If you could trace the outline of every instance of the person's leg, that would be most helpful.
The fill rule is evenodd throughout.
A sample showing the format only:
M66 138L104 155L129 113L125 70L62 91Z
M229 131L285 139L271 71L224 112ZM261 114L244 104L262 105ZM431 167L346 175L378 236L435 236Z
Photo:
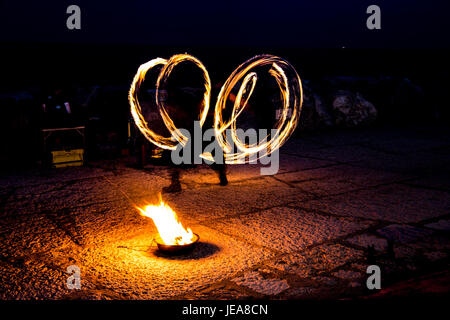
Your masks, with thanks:
M174 166L170 168L170 170L171 184L168 186L163 188L162 192L165 193L173 193L180 192L182 189L180 181L180 169L176 166Z
M218 173L219 177L219 184L222 186L226 186L228 183L227 175L226 174L226 166L224 158L223 159L222 164L212 163L214 164L210 165L211 169L212 169Z
M224 164L220 164L222 165L218 165L218 169L219 175L220 185L222 186L226 186L228 183L228 181L226 173L226 165Z

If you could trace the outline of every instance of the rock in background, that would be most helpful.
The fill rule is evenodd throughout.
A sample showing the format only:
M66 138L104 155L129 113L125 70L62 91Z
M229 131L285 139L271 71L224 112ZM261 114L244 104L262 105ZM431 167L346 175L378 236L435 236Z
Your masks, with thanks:
M443 122L448 121L447 110L442 103L441 91L437 86L423 87L422 84L408 78L383 75L376 77L338 76L329 76L312 80L303 80L303 94L304 102L300 118L299 131L309 131L330 128L354 128L379 124L404 125L438 121Z
M318 129L338 127L345 127L349 128L372 124L377 120L378 112L374 104L366 99L360 92L347 89L337 89L333 88L335 84L334 81L329 81L324 85L317 86L306 80L303 89L303 96L304 100L300 120L300 131L308 131Z
M377 111L374 105L368 101L358 92L354 93L346 90L339 90L334 97L332 105L332 111L335 118L335 123L337 126L354 127L364 124L370 123L375 121L377 117Z

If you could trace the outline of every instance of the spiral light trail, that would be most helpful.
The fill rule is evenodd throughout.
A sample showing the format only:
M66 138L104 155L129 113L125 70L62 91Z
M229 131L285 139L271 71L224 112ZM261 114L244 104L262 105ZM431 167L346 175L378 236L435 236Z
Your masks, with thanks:
M179 142L184 146L187 142L187 138L176 127L167 112L164 101L160 97L159 89L163 83L165 83L176 65L184 61L191 61L201 69L203 73L204 83L204 93L202 105L202 109L199 116L200 125L203 125L208 112L210 100L211 84L208 72L201 62L193 56L186 54L178 54L173 56L168 60L161 58L154 59L140 66L133 80L128 96L131 109L131 113L137 127L148 140L154 144L164 149L174 150ZM147 123L142 114L138 98L138 93L148 71L159 65L162 65L163 67L159 74L156 85L156 103L164 123L172 137L164 137L149 129Z
M286 61L278 57L271 55L259 55L248 60L241 65L232 73L223 86L218 97L215 109L214 125L217 141L224 151L225 158L225 162L229 164L247 162L251 155L258 155L251 159L256 160L268 155L283 145L294 131L298 123L302 104L302 92L301 81L295 69ZM261 138L259 143L248 145L241 141L236 132L236 124L237 118L245 108L255 87L257 80L257 74L250 71L257 67L260 67L270 65L269 74L275 79L280 90L282 101L282 110L280 119L276 121L274 129L277 129L277 134L269 139L269 135L262 139ZM227 102L232 89L242 80L243 79L231 111L231 117L227 120L223 119L223 114L227 107ZM230 133L234 144L237 148L239 152L233 152L231 143L227 140L226 129L230 129ZM292 110L290 119L288 119L289 108Z

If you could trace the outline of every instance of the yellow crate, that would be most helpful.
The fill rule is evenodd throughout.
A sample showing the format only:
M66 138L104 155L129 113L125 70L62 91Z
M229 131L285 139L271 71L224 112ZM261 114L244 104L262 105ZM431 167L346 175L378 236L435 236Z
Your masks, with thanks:
M79 166L83 165L84 149L73 149L71 150L62 150L52 151L52 162L53 166L57 168L61 167L74 166Z

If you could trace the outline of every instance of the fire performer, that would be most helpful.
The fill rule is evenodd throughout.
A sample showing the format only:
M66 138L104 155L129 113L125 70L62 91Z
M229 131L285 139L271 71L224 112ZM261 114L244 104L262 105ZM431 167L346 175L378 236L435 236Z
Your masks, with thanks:
M169 96L167 103L168 110L172 109L173 118L177 123L185 125L181 126L190 132L190 139L194 139L194 125L195 117L199 112L201 107L201 103L196 103L195 99L192 94L190 94L179 88L171 88L167 91L175 93L173 96ZM171 184L162 190L163 193L173 193L180 192L182 189L180 180L183 170L187 170L190 168L194 167L194 154L191 152L191 165L183 164L176 165L169 159ZM225 187L228 183L226 172L226 167L224 159L222 159L222 163L214 163L208 166L218 174L219 180L219 184ZM202 128L213 128L214 111L210 111ZM178 103L179 98L182 102ZM171 153L169 150L166 155ZM221 85L217 87L220 89ZM195 143L192 140L191 143ZM170 155L166 157L170 158Z
M279 57L265 54L253 57L242 64L232 73L220 90L214 112L214 125L215 141L218 147L223 150L224 164L246 163L252 155L257 156L250 161L255 161L266 156L279 149L293 133L298 123L303 98L300 78L294 68L285 60ZM192 141L192 136L198 131L193 129L195 122L187 116L194 114L185 109L185 114L181 113L182 108L173 108L177 106L185 106L188 99L184 99L178 103L165 102L160 96L162 91L169 83L168 79L176 65L185 61L191 61L201 73L203 92L202 102L191 104L191 110L201 109L196 118L202 128L208 115L211 93L211 82L207 70L199 60L189 54L178 54L173 56L168 60L161 58L155 58L140 66L133 80L129 93L131 112L137 126L147 139L156 145L167 150L176 150L180 146L185 147L191 138L190 144L196 145L197 141ZM245 108L250 97L255 88L258 77L256 72L250 72L255 68L268 66L268 73L273 77L280 92L282 108L276 111L279 116L273 126L269 124L269 113L262 119L258 121L263 127L271 127L276 131L275 135L258 143L245 144L237 137L236 120ZM147 72L154 67L162 65L156 84L156 99L161 117L172 137L161 136L149 128L142 114L137 94ZM172 184L162 192L176 192L181 190L180 173L177 169L172 174ZM222 186L227 184L225 166L216 164L213 168L217 169ZM174 92L178 88L185 92L195 92L196 88L184 88L180 85L176 85L166 92ZM232 152L231 144L226 134L231 132L231 140L238 145L239 152ZM188 121L183 129L191 129L187 138L180 129L184 127L178 125L184 121ZM205 153L200 156L208 161L213 161L211 155ZM234 98L231 92L240 82L240 88ZM227 106L229 99L234 100L232 109ZM170 117L178 117L178 121ZM191 156L186 154L187 159Z

